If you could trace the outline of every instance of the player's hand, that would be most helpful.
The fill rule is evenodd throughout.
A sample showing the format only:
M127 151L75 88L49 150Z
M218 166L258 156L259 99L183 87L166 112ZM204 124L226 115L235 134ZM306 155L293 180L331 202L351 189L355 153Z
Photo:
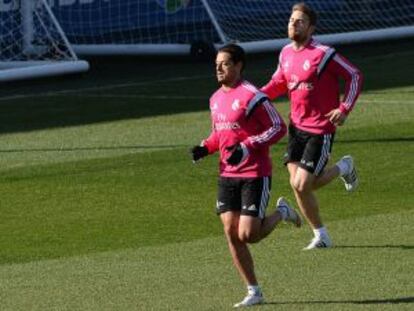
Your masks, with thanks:
M236 166L237 165L243 161L247 156L248 155L248 151L245 145L241 143L238 143L231 146L227 147L226 146L226 150L230 151L231 155L226 159L226 162L230 165Z
M196 145L198 146L195 146L190 149L190 153L192 157L193 163L197 162L199 160L204 157L208 155L208 149L204 146Z
M340 111L341 110L337 108L332 110L327 114L325 115L330 121L332 123L336 126L340 126L344 124L347 117L348 116L344 113Z

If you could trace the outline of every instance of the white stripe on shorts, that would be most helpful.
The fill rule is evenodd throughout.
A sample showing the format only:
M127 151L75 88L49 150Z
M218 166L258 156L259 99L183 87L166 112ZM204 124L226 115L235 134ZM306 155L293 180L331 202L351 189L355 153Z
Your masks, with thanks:
M261 200L259 208L259 212L258 216L261 220L262 219L265 217L265 213L269 200L270 195L269 182L269 177L263 177L263 184L262 191Z
M332 134L325 134L323 137L323 144L320 157L316 167L314 173L317 176L321 173L325 166L328 161L330 154L330 150L332 138Z

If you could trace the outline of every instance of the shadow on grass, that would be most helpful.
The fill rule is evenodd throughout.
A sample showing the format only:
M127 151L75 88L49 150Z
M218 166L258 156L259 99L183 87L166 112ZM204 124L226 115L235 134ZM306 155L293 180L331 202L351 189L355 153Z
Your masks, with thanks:
M330 300L322 301L324 300L306 301L292 301L288 302L284 301L276 302L267 302L263 305L271 305L304 304L355 304L360 305L393 304L407 304L414 303L414 297L402 297L400 298L377 299L357 300Z
M87 73L80 75L14 83L3 83L0 87L0 133L26 132L39 129L54 128L170 114L208 110L208 97L218 88L215 80L213 62L203 63L193 61L186 57L123 57L112 58L91 59L91 70ZM360 67L365 77L364 91L371 90L412 85L412 72L408 70L414 59L412 51L414 43L409 40L403 40L353 46L338 50ZM251 56L247 63L246 77L259 86L267 82L275 68L277 56L273 52L259 56ZM166 99L149 99L139 98L143 95L153 96L162 94ZM38 97L29 94L50 93L50 96ZM53 96L54 92L60 92L60 96ZM100 96L82 96L82 94L96 95ZM400 55L395 51L406 51ZM380 67L382 74L377 74ZM72 91L62 94L64 90ZM201 98L195 100L194 95Z

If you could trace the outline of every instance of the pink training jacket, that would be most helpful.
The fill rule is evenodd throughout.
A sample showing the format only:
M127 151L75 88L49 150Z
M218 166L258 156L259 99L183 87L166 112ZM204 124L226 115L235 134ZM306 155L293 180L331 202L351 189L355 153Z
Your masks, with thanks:
M335 132L336 128L325 115L333 109L338 108L347 115L352 110L361 91L363 78L361 72L352 64L342 56L335 52L334 48L323 45L312 38L307 46L298 51L294 50L291 43L284 47L280 53L278 66L270 81L261 90L272 100L279 96L287 93L291 103L290 116L290 122L299 129L316 134L327 134ZM340 100L339 77L345 81L344 99Z
M209 137L203 141L203 145L207 148L210 154L220 150L220 161L219 165L220 175L224 177L241 177L243 178L272 176L272 166L269 151L269 146L275 143L283 137L286 133L286 125L266 95L260 92L255 86L244 80L228 91L221 88L214 93L210 99L210 106L212 125L212 130ZM232 153L225 148L237 143L242 143L247 147L248 155L239 165L235 166L227 164L226 160Z

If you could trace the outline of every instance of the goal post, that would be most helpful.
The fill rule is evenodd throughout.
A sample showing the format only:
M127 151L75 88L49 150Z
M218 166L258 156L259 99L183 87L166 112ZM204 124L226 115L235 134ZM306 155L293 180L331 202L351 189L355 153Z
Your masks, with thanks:
M75 73L86 71L90 68L87 61L79 60L60 25L49 6L47 0L32 0L8 1L0 0L0 21L2 26L0 30L0 81L12 81Z
M385 29L349 32L330 34L314 35L315 39L326 44L332 45L339 44L343 45L346 44L354 44L372 42L384 40L393 40L414 37L414 26L409 26L405 27L397 27ZM268 52L280 49L291 41L286 38L281 39L275 39L247 42L238 42L244 48L247 53L253 53ZM222 46L222 44L217 44L216 47Z
M220 46L230 42L235 42L245 47L248 52L274 51L286 43L287 24L292 4L296 1L283 0L118 0L48 0L53 4L52 8L74 48L75 52L81 55L148 54L187 54L191 52ZM414 36L414 0L309 0L307 1L319 14L319 20L315 36L324 43L338 44L400 38Z

